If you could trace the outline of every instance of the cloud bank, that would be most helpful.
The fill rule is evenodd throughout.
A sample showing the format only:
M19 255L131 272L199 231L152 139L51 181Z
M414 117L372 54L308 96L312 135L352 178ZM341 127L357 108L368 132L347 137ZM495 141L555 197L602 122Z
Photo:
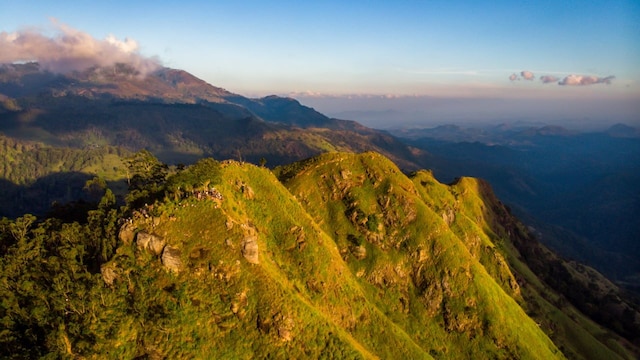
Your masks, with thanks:
M28 30L9 33L0 31L0 63L27 62L37 61L42 69L58 73L66 73L74 71L81 71L94 66L105 67L113 66L119 63L128 64L144 75L160 67L158 60L142 56L138 51L139 47L136 41L128 38L120 40L111 35L103 40L98 40L88 34L52 20L56 33L53 37L49 37L40 32L33 30Z
M544 84L556 83L563 86L567 85L572 86L584 86L598 84L610 84L615 77L612 75L604 77L571 74L561 79L552 75L542 75L539 79ZM532 81L535 77L532 71L524 70L520 72L520 77L514 73L509 76L509 80L512 81L523 79Z

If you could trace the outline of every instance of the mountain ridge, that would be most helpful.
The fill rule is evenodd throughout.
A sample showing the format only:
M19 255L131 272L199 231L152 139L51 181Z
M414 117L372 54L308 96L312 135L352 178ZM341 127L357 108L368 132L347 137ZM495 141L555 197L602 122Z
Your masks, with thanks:
M37 64L3 65L0 72L0 93L5 95L4 112L0 112L0 132L26 140L49 142L53 139L64 139L67 146L100 145L87 132L96 133L103 143L125 147L134 152L144 148L152 150L166 162L191 162L199 156L212 156L219 158L249 159L256 163L263 157L273 166L316 155L329 149L360 151L373 150L383 153L408 169L419 169L418 161L424 152L407 146L385 132L370 129L351 121L331 119L293 99L271 96L260 99L249 99L213 86L184 71L165 68L143 77L134 73L132 69L115 74L100 68L64 75L40 72Z

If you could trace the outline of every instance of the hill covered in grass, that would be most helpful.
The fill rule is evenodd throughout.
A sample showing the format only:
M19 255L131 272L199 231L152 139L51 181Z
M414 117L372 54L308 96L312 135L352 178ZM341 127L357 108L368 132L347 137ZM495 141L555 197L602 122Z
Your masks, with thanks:
M568 303L559 308L562 296L533 273L518 246L526 241L530 248L540 249L518 221L509 215L484 182L466 177L451 185L440 184L425 170L406 177L393 162L376 153L331 153L272 170L236 161L217 162L208 158L184 169L172 171L144 155L133 169L126 206L119 209L110 189L88 214L85 223L53 218L39 221L30 216L0 222L0 293L5 294L0 305L2 357L155 358L407 358L466 359L470 358L529 359L575 358L632 359L635 347L622 337L594 323Z

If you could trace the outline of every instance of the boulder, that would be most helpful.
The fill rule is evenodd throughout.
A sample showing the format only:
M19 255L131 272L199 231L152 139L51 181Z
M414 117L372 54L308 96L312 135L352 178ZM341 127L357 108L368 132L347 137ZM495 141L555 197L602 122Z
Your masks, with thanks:
M136 244L139 249L148 251L154 255L157 256L161 255L166 244L166 241L162 237L144 232L139 232L136 237Z
M102 265L101 264L100 271L101 273L104 281L107 285L111 286L118 277L115 266L112 264L107 263Z
M161 260L163 265L171 271L178 272L182 270L181 252L180 249L167 245L162 252Z
M246 310L245 309L248 303L248 298L245 290L244 292L238 293L236 294L234 299L232 302L230 309L233 313L241 319L243 318L246 312Z
M281 341L287 342L293 340L293 331L295 324L293 319L289 317L282 314L277 314L274 316L274 320L276 327L277 333Z
M253 264L259 264L258 246L257 237L254 235L247 235L244 239L242 248L242 252L243 256L247 259L247 261Z
M131 222L126 222L120 227L118 235L120 240L125 244L130 244L133 242L135 235L135 227L133 223Z
M367 251L365 247L361 245L360 246L356 246L352 247L352 252L355 258L359 260L365 259L367 255Z

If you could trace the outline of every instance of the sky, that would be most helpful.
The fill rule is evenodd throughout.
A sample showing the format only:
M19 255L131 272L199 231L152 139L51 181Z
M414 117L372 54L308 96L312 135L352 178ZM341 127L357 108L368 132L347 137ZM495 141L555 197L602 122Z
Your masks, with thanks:
M329 115L350 117L380 128L453 122L530 121L563 122L574 124L605 122L640 123L640 0L585 1L363 1L183 1L177 2L147 1L56 1L0 0L0 61L23 61L53 53L60 47L49 47L47 38L83 59L71 62L63 56L49 61L50 68L65 71L97 59L103 62L113 59L136 61L141 68L152 69L154 64L186 70L212 84L249 97L256 97L274 94L292 97ZM79 55L64 35L93 43L89 50L100 56Z

